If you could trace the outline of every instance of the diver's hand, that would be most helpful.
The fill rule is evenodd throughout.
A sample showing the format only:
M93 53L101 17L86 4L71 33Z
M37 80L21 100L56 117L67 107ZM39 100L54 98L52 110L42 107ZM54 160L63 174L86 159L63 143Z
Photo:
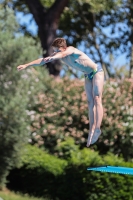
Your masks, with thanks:
M26 68L28 66L24 65L20 65L17 67L18 71L20 71Z
M52 61L52 57L50 56L48 57L47 57L43 59L45 63Z

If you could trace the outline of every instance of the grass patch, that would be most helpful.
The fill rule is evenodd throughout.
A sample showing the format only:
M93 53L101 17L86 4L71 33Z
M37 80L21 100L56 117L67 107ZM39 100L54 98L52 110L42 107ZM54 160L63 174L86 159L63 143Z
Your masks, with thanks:
M17 194L6 189L2 191L0 191L0 200L3 200L1 199L6 200L47 200L49 199L31 197L27 195Z

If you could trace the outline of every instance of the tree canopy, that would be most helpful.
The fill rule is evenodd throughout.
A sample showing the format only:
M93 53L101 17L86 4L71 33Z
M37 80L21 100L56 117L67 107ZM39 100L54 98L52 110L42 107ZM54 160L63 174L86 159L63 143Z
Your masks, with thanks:
M35 43L33 39L21 36L17 33L18 25L15 19L14 12L10 9L6 8L6 10L0 10L0 30L1 28L0 37L0 61L1 75L0 73L1 80L0 85L1 83L0 98L0 164L0 185L5 184L5 179L9 171L12 167L17 165L23 144L27 143L28 139L29 126L28 119L26 111L27 104L29 100L30 93L32 94L33 89L30 88L30 82L34 80L33 76L24 72L19 74L16 67L21 63L29 61L34 57L36 57L41 54L39 45L35 47Z
M108 1L94 0L90 2L86 0L81 1L63 0L50 0L52 1L42 0L31 1L25 0L20 1L14 0L16 1L8 1L8 4L14 8L15 12L31 13L38 27L38 33L44 53L44 56L51 54L51 50L50 45L53 39L58 36L62 36L66 38L69 44L73 44L77 47L81 47L83 51L89 55L94 61L101 64L104 69L106 77L110 76L114 76L114 65L112 67L111 56L115 59L122 54L127 55L127 62L130 63L128 70L131 78L132 70L132 13L132 9L133 1L111 1L113 0ZM50 74L58 75L61 69L59 62L55 63L49 63L48 66ZM7 0L3 0L3 3L7 4ZM21 28L26 31L26 26ZM113 71L111 68L113 67Z

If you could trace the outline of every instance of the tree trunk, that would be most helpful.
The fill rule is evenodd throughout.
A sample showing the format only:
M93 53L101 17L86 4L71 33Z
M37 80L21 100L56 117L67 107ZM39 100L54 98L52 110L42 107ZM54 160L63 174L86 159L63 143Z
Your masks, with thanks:
M59 24L59 20L62 13L69 0L56 0L50 8L46 10L46 8L41 4L40 0L26 0L27 5L35 20L38 26L38 33L41 43L44 52L43 55L45 57L51 54L52 52L51 44L56 37L56 32L58 28ZM60 72L61 68L61 64L58 59L57 61L52 62L47 64L47 67L49 71L49 73L55 76L58 76Z

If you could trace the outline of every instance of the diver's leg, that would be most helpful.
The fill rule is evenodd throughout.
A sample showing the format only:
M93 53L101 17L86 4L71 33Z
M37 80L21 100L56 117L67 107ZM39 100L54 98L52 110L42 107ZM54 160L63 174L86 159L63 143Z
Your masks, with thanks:
M96 121L94 133L92 139L91 144L95 143L98 139L101 133L100 127L102 122L103 117L103 113L102 98L103 89L104 81L104 72L102 71L97 73L96 73L93 78L93 95L95 108L95 112L96 116L95 117Z
M93 84L91 80L85 79L85 91L87 96L88 108L89 124L89 131L87 143L87 148L90 144L92 135L93 135L95 128L95 108L94 104L93 91Z

